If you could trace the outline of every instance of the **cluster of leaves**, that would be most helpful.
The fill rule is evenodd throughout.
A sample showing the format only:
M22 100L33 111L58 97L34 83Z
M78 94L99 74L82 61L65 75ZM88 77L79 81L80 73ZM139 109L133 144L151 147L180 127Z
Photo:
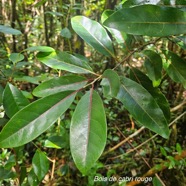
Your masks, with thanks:
M103 55L109 58L113 58L117 64L114 69L106 69L101 75L92 69L87 58L78 54L55 50L51 47L39 46L27 48L24 52L37 52L36 58L45 65L53 69L70 72L66 76L55 77L41 83L34 89L32 93L38 99L31 103L16 86L7 83L2 96L2 102L5 112L9 119L0 134L0 148L16 148L24 145L32 141L43 133L57 121L70 107L75 101L77 104L71 118L70 131L70 150L75 164L83 175L87 175L103 152L106 144L107 136L107 127L106 116L104 108L103 99L115 99L119 100L138 123L165 138L169 138L169 134L170 108L167 100L158 87L163 79L163 74L168 76L174 81L181 84L186 88L186 63L180 56L173 52L166 50L166 48L153 50L150 47L145 50L140 51L140 55L144 58L144 65L145 73L133 67L129 63L129 74L119 76L116 68L124 66L125 60L121 60L115 51L113 43L116 42L122 46L126 39L132 35L139 35L153 37L158 37L157 43L160 38L179 40L184 47L183 41L185 37L175 35L185 34L186 26L186 12L180 9L176 8L153 5L128 6L125 2L122 8L115 11L106 10L102 15L102 24L83 16L76 16L71 19L71 24L74 31L87 43ZM28 180L31 185L41 182L48 170L49 164L46 155L38 150L35 154L32 161L33 169L29 172ZM24 59L23 53L12 53L9 58L14 65L20 62ZM0 25L0 31L7 34L21 34L17 30ZM50 145L54 148L58 148L59 141L55 138ZM95 83L99 83L104 98L100 94L95 87ZM84 95L78 101L77 96L80 92ZM33 183L35 179L37 183Z

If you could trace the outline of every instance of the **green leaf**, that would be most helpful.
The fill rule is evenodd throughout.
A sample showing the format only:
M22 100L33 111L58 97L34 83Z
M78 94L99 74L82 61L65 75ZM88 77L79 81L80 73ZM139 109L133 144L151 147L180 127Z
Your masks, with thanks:
M163 94L159 89L160 88L154 87L152 86L152 82L150 80L147 76L137 69L136 68L132 68L130 71L130 78L140 84L152 95L154 99L161 109L162 110L167 121L168 123L170 120L170 108L169 103L165 96Z
M34 47L30 47L24 50L26 51L35 52L35 51L42 52L47 52L48 53L56 51L51 47L45 46L32 46Z
M49 148L53 148L60 149L66 147L68 142L66 141L68 140L64 139L64 136L52 136L50 137L45 141L44 146Z
M37 175L35 174L33 169L31 169L31 170L28 174L28 182L30 186L38 186L40 181L38 179Z
M154 51L150 50L146 50L142 52L144 53L142 54L144 54L146 59L145 60L144 66L145 66L148 76L152 81L152 82L156 82L161 79L162 73L162 60L159 54L158 54Z
M23 165L23 166L20 167L20 175L19 179L20 181L19 180L20 185L25 185L23 183L25 179L27 176L27 167Z
M107 10L106 10L102 13L101 18L101 23L102 23L110 16L114 13L116 12L113 10L109 10L111 9Z
M3 96L3 105L6 113L9 118L10 118L21 109L28 105L29 103L29 102L22 93L21 91L11 84L9 83L7 83L7 84L4 91Z
M43 180L44 176L45 176L49 169L49 160L48 160L46 155L44 155L46 154L42 152L38 150L37 150L32 160L32 164L34 172L37 176L39 181Z
M39 85L40 77L34 76L35 77L27 76L23 76L21 77L15 77L15 80L20 81L29 82L37 85L38 83Z
M41 0L35 4L34 7L36 7L36 8L41 6L46 2L48 1L46 0Z
M175 168L176 165L176 161L173 156L168 156L166 157L169 161L169 165L168 169L170 169Z
M95 74L92 70L90 66L88 65L86 61L82 60L81 59L77 57L67 53L68 52L52 52L51 54L47 55L46 56L41 53L38 54L37 57L41 62L50 67L54 69L66 70L67 71L74 73L80 73L85 74L90 73Z
M186 5L186 1L184 0L176 0L176 5L181 5L179 7L180 9L180 7L183 8L184 11L185 6L183 5Z
M7 161L6 160L6 165L5 163L4 167L6 170L11 169L14 165L15 167L16 163L15 156L14 155L10 155Z
M80 76L72 75L70 76L64 76L56 78L51 79L42 83L37 87L34 89L33 94L38 97L44 97L49 95L54 94L58 92L61 92L69 90L76 90L80 89L85 86L87 82L86 78Z
M168 51L164 53L166 57L168 63L170 63L167 69L166 70L171 79L176 82L184 84L183 85L185 89L186 87L186 61L180 57L176 54L170 51Z
M165 156L166 157L167 157L167 153L165 149L162 147L160 147L161 154Z
M31 93L27 91L21 91L24 96L28 99L33 99L33 97L32 93Z
M186 12L182 11L177 8L167 7L162 7L154 5L140 5L142 6L138 6L130 8L123 8L119 10L114 13L107 19L105 21L103 24L107 27L115 29L129 34L138 35L143 35L159 37L166 36L183 34L186 33Z
M125 41L127 37L126 33L118 31L118 30L110 28L107 27L107 29L112 35L116 40L118 44L123 45L121 46L125 47ZM115 12L112 10L107 10L105 11L104 11L102 15L101 20L102 23L110 16Z
M63 14L58 12L46 11L45 14L50 14L54 16L58 16L62 17L63 15Z
M186 36L176 36L178 37L174 37L172 38L173 42L174 42L178 45L183 49L186 50Z
M5 169L4 167L0 167L0 180L3 180L12 178L12 179L16 177L15 173L10 170Z
M22 34L19 30L15 29L12 28L7 26L1 25L0 26L0 32L1 32L5 34L18 35Z
M102 79L101 84L103 88L103 92L105 96L106 97L110 97L108 96L115 97L116 97L120 88L120 80L118 74L114 71L110 69L108 69L104 71L103 76L102 74L103 80Z
M69 108L75 97L76 93L77 92L68 91L60 93L59 93L45 97L34 102L25 107L14 115L5 126L1 132L0 135L0 147L4 148L15 147L23 145L31 141L37 137L49 128L57 119L59 117Z
M176 151L177 151L180 156L182 152L182 148L180 144L178 143L176 143Z
M62 37L69 39L73 36L72 35L69 29L67 28L63 28L65 29L62 29L60 34L61 34Z
M8 119L4 118L0 118L0 127L1 127L7 123L8 121Z
M147 4L158 4L159 0L150 0L146 1L142 0L128 0L124 2L122 6L124 7L137 6Z
M167 122L165 117L162 111L154 99L149 92L140 85L137 83L127 78L123 77L121 79L121 83L120 90L117 96L117 97L124 105L124 106L137 121L144 126L160 135L165 138L169 138L169 130Z
M163 186L161 181L156 177L154 177L153 180L153 186Z
M91 90L85 94L78 103L73 115L70 128L70 146L72 155L75 163L77 167L83 174L87 174L89 169L91 168L101 155L103 151L106 144L107 133L107 129L106 118L104 109L102 101L100 97L97 92Z
M22 61L24 59L24 55L23 55L19 53L11 53L9 57L9 59L14 63L12 64L16 64L18 62Z
M2 99L3 95L4 90L2 86L0 84L0 105L2 102L3 97Z
M76 16L71 19L71 21L72 27L79 36L85 41L99 52L107 56L110 56L115 57L114 51L113 49L112 42L106 31L102 25L101 25L97 22L83 16Z

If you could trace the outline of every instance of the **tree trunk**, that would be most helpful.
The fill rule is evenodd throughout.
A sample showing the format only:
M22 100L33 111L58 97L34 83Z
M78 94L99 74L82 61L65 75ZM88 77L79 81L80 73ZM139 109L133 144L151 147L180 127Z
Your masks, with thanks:
M46 9L45 4L43 4L43 14L44 18L43 16L44 20L44 27L45 37L46 45L49 46L50 46L50 43L48 31L47 18L46 13L45 15Z
M11 23L11 27L14 28L15 28L16 14L16 0L13 0L11 1L12 5L12 12ZM13 41L12 50L14 52L16 52L16 38L14 34L12 37Z

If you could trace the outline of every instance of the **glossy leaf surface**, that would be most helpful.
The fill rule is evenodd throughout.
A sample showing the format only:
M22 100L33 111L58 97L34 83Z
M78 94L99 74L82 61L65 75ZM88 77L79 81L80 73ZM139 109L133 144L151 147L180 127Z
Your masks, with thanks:
M108 70L105 70L102 77L103 77L103 81L102 79L101 84L103 88L103 92L106 97L109 96L113 97L117 96L120 86L120 80L118 74L114 71L110 69L106 69Z
M37 175L35 174L33 168L32 168L30 172L28 174L28 181L29 185L36 186L38 186L40 182L38 179Z
M152 81L153 82L155 82L161 79L162 73L162 60L159 54L158 55L155 51L149 50L144 50L146 51L143 51L144 56L145 54L145 61L144 65L146 69L148 76Z
M9 121L3 129L0 134L0 147L6 148L11 147L15 147L20 146L27 143L31 141L37 137L49 128L57 119L59 117L69 108L74 99L76 93L72 92L73 91L69 91L67 92L62 92L52 95L46 97L38 100L32 103L25 107L14 115Z
M132 68L130 71L130 78L140 84L152 95L154 99L161 109L162 110L167 121L168 123L170 120L170 107L168 101L162 92L157 87L153 87L152 84L151 80L143 73L139 70L135 68Z
M101 155L104 149L106 143L107 133L107 129L106 118L104 109L102 101L100 97L97 92L91 90L85 94L78 103L72 118L70 130L70 146L72 155L75 163L77 167L83 174L87 174L90 168L91 168Z
M12 28L7 26L1 25L0 26L0 32L1 32L5 34L18 35L22 34L19 30L15 29Z
M38 97L44 97L49 95L54 94L58 92L61 92L69 90L77 90L81 88L86 85L87 81L86 78L79 76L72 75L70 76L64 76L56 78L51 79L42 83L37 87L34 89L33 94Z
M4 91L3 96L3 105L6 113L9 118L10 118L21 109L28 105L29 103L29 102L22 93L21 91L11 84L9 83L7 83L7 84Z
M140 85L137 83L127 78L123 77L121 79L121 85L120 90L117 96L117 97L124 105L124 106L137 121L144 126L160 135L165 138L169 138L169 130L167 122L164 115L162 111L154 99L149 92Z
M32 160L32 164L35 175L37 176L39 181L43 181L42 180L48 171L49 169L49 160L48 160L46 155L44 155L46 154L42 152L38 150L37 150Z
M71 19L71 23L73 28L78 35L85 41L99 52L107 56L110 56L114 57L115 56L112 44L112 42L106 31L104 27L97 22L90 19L86 17L82 16L76 16Z
M105 21L103 24L107 27L111 28L128 33L128 34L139 35L155 36L160 37L165 36L182 34L186 33L186 12L180 10L176 8L166 7L162 7L154 5L140 5L142 6L138 6L130 8L123 8L117 11L113 14L107 19Z
M184 84L183 85L185 89L186 87L186 61L180 57L176 54L172 52L168 51L170 52L165 52L166 58L168 62L169 63L170 63L167 69L166 69L168 74L171 78L172 80L176 82Z
M50 137L45 141L44 146L49 148L53 148L60 149L66 147L68 142L67 143L67 139L66 136L52 136Z
M86 61L82 60L79 58L66 52L53 52L48 55L45 55L45 53L39 53L37 56L37 57L41 62L50 67L54 69L58 69L68 71L74 73L80 73L85 74L90 73L95 74L93 73L91 68Z
M120 31L115 29L109 28L107 26L107 29L112 35L114 37L118 43L119 44L123 45L125 44L126 34L126 33ZM102 23L110 16L115 12L112 10L107 10L105 11L104 11L102 15L101 20Z

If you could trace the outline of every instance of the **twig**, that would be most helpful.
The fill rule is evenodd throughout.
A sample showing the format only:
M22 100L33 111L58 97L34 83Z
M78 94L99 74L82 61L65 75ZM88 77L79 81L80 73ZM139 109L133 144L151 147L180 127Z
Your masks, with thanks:
M133 149L132 149L127 152L127 154L134 151L135 150L139 148L153 139L159 135L157 134L156 134L144 142ZM186 111L180 115L172 121L169 125L169 127L173 125L176 121L183 117L186 113Z
M157 165L152 168L144 174L141 178L142 179L136 180L138 181L133 181L129 182L126 186L134 186L140 184L142 181L143 180L147 177L150 177L161 171L165 170L168 166L167 162L169 161L164 161L164 162L157 166ZM173 158L178 161L182 159L186 158L186 150L185 150L179 155L177 155Z
M126 152L125 155L137 150L139 148L147 143L159 135L157 134L156 134L150 138L136 147ZM169 125L169 128L171 126L177 121L181 118L186 114L186 111L184 112L172 121ZM115 159L120 157L124 155L122 154L117 156L116 156L113 158L111 159ZM131 137L130 136L127 138L125 139L130 139ZM109 150L107 153L110 152ZM112 150L114 148L113 146Z
M185 104L186 104L186 101L185 101L181 103L180 104L174 107L169 111L174 112L178 110Z
M128 56L127 56L113 68L113 70L117 68L118 66L122 64L126 61L135 53L141 50L142 50L147 46L151 44L154 44L162 38L159 38L153 41L151 41L143 45L132 51L131 50L131 54L130 52Z
M52 162L52 166L51 175L51 180L53 180L54 176L55 166L56 160L55 159L51 159L48 157L47 157L50 162Z
M105 155L111 152L112 151L113 151L125 143L132 138L137 135L145 129L145 127L142 127L135 132L129 136L119 143L113 147L103 154L104 155Z

